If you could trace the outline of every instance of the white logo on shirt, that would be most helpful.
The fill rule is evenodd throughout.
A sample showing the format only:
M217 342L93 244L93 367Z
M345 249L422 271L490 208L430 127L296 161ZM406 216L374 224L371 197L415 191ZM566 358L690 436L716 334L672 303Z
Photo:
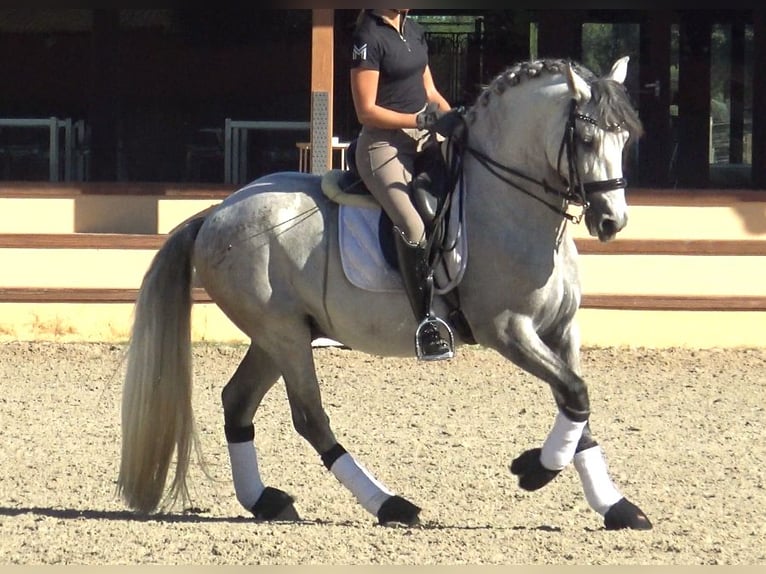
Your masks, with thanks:
M352 53L352 60L358 60L356 59L366 60L367 56L367 43L359 47L354 45Z

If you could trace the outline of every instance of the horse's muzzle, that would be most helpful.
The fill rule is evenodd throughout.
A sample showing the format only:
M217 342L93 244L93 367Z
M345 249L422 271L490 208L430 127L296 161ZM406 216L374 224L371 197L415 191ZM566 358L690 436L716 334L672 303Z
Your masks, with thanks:
M601 211L597 209L593 209L593 203L585 215L585 221L589 234L594 237L598 237L599 241L606 242L611 241L627 224L628 218L626 210L621 210L617 212L611 210Z

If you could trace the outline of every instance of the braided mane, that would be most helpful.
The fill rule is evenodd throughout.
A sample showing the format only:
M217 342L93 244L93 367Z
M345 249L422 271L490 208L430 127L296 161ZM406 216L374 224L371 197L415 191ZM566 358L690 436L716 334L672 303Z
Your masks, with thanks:
M629 132L631 141L636 142L643 132L642 124L623 84L607 79L600 78L580 63L563 59L542 59L517 63L499 74L487 85L482 90L475 103L466 113L466 119L469 125L475 122L478 109L487 106L492 99L503 94L507 90L542 76L564 74L568 65L572 66L573 70L584 79L591 89L593 102L596 109L595 118L600 125L608 127L621 126Z

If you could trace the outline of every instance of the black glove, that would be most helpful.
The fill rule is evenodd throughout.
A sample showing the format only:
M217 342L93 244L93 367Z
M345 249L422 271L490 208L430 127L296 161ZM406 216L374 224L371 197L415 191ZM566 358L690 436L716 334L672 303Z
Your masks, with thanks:
M428 129L444 137L452 137L458 134L464 126L464 120L465 110L461 105L460 107L453 108L447 112L439 112L439 117L433 125Z
M429 102L427 105L425 110L419 113L416 117L416 122L417 128L423 130L432 128L433 126L444 113L439 110L439 105L434 102Z

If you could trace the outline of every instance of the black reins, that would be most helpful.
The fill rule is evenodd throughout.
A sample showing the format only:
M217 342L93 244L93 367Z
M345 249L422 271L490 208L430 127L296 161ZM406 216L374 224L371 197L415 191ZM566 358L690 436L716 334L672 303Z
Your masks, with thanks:
M590 182L583 182L578 165L575 141L575 124L578 119L599 127L597 120L578 111L576 101L572 99L557 161L560 167L565 151L567 158L568 178L561 177L561 182L564 186L563 190L551 185L546 181L534 178L514 168L504 165L471 146L465 148L478 162L497 178L536 200L574 223L579 223L589 204L588 196L593 193L603 192L626 187L628 182L622 177ZM557 195L566 202L583 207L582 213L576 215L567 212L566 205L562 208L529 191L507 176L513 176L542 187L546 193Z

